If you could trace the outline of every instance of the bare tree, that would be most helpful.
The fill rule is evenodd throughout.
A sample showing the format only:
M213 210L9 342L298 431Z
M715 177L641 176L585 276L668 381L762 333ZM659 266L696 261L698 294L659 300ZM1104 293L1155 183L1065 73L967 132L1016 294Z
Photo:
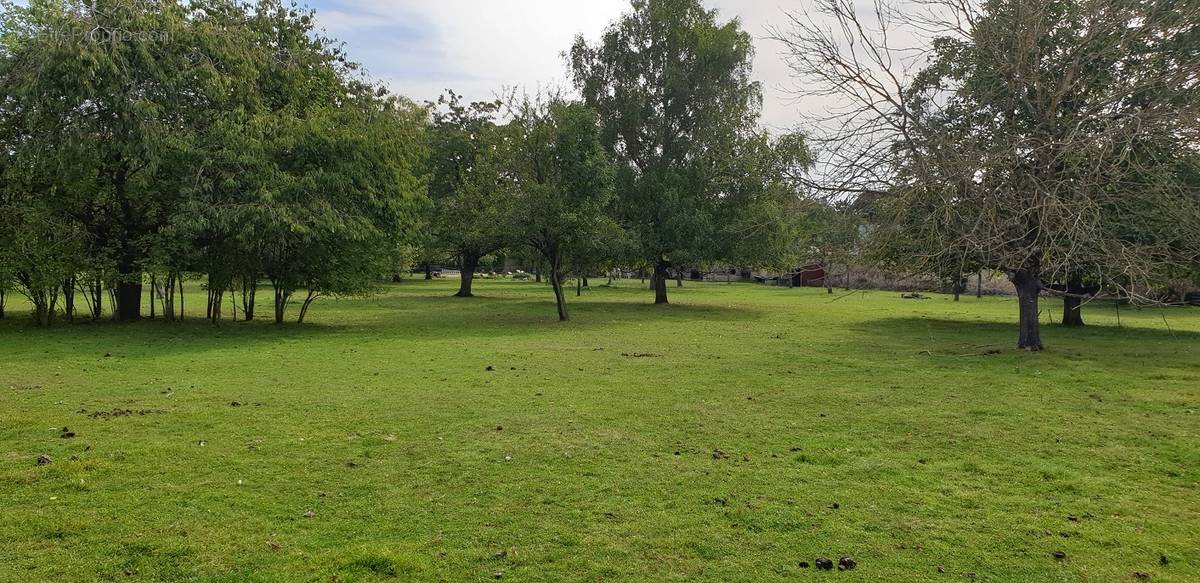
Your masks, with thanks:
M1118 0L917 0L895 5L876 2L872 13L863 17L848 0L828 0L812 15L791 15L792 30L776 32L806 95L837 99L838 105L816 121L821 131L811 140L823 155L812 189L834 196L874 197L880 214L873 244L905 250L913 267L932 273L959 258L972 258L968 269L993 268L1006 272L1019 294L1021 349L1041 350L1038 298L1050 283L1087 281L1117 289L1126 297L1147 300L1139 291L1154 283L1163 270L1194 257L1200 198L1179 176L1179 159L1195 153L1200 105L1196 49L1184 40L1200 33L1200 2L1157 0L1131 3ZM896 47L925 38L914 47Z

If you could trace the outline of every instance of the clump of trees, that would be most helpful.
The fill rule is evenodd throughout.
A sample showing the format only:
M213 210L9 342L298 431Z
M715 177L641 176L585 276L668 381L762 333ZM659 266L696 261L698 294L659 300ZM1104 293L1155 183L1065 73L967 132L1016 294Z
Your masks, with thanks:
M293 306L301 323L321 296L366 294L413 262L454 261L462 271L457 297L471 298L476 269L520 256L552 290L559 320L568 320L566 280L575 276L578 295L590 275L620 267L649 271L656 304L667 304L667 279L725 264L790 274L797 266L819 260L830 292L837 274L850 286L852 265L870 262L898 273L935 275L959 296L970 274L1005 272L1018 292L1019 348L1040 350L1039 299L1046 292L1064 297L1063 325L1083 325L1082 304L1100 292L1148 302L1146 290L1200 272L1200 86L1196 81L1200 4L1195 0L931 0L899 5L823 0L775 32L806 96L836 101L838 107L810 121L808 134L767 132L758 125L762 91L751 75L752 40L740 25L695 0L638 0L595 41L577 37L566 56L578 100L553 92L469 103L453 91L421 107L371 82L335 43L314 29L313 13L276 0L247 4L234 0L68 0L22 4L0 0L0 318L12 291L28 297L38 324L80 317L138 319L148 291L151 316L183 318L183 280L204 280L207 318L254 319L260 281L271 287L273 318L282 323ZM932 37L926 51L911 51L909 39Z
M207 315L216 321L225 313L224 298L241 296L242 318L253 319L258 281L265 278L274 289L274 319L280 323L296 298L302 322L316 297L367 292L414 235L423 203L426 111L366 80L335 42L318 34L311 13L274 0L248 5L231 0L77 1L3 5L0 22L0 270L33 304L37 323L49 325L60 307L68 319L76 315L76 299L84 299L92 318L101 318L106 292L117 320L140 319L148 279L153 311L157 302L166 318L182 317L182 296L176 293L186 274L201 274L208 290Z

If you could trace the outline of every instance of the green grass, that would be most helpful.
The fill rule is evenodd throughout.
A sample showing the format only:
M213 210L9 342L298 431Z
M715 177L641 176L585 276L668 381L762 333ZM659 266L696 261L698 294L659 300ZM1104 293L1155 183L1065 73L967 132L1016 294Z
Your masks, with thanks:
M1122 310L1120 328L1113 305L1088 305L1086 330L1043 329L1049 351L1032 355L1015 351L1015 301L1009 298L904 300L890 291L828 296L823 291L706 283L671 290L673 306L655 307L633 281L571 297L572 322L557 324L549 289L534 283L480 282L476 300L450 299L453 282L403 282L378 298L317 302L308 325L167 323L83 324L40 330L12 313L0 332L0 581L489 581L500 571L505 581L762 581L807 578L852 581L1123 581L1145 571L1156 581L1200 580L1200 309ZM855 572L820 574L797 563L845 554L859 560ZM92 416L117 409L133 415ZM60 438L64 425L78 436Z

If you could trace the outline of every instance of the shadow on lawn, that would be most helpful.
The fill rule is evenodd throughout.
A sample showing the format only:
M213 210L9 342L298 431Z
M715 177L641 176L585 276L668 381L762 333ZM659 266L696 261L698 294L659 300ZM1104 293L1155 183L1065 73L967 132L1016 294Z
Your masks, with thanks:
M244 322L222 321L216 325L202 318L188 318L181 322L145 319L137 322L115 322L111 320L64 322L45 328L36 327L30 318L10 318L0 321L0 362L45 362L47 354L57 353L65 357L82 357L139 359L218 350L253 349L257 345L297 343L350 329L342 325L275 325L271 319Z
M977 321L924 317L888 317L855 324L850 328L868 338L882 339L894 345L910 347L914 353L935 356L984 356L1003 353L1017 353L1017 322ZM1111 325L1090 325L1080 328L1068 328L1042 323L1042 338L1049 355L1088 360L1101 367L1128 368L1130 358L1137 358L1141 355L1154 355L1159 358L1177 355L1176 362L1187 362L1200 339L1200 332Z
M568 322L558 322L553 296L545 298L529 295L504 295L457 298L440 296L390 295L377 301L378 311L366 327L376 331L387 329L401 336L414 336L424 339L533 335L565 330L576 331L590 331L609 326L653 321L664 324L693 321L720 322L744 322L764 317L759 311L738 307L680 302L664 306L656 306L648 301L624 301L608 298L608 291L602 294L567 300L571 318ZM640 296L620 294L631 298Z
M129 359L157 358L174 354L236 349L254 350L260 346L278 346L341 336L351 342L360 339L391 339L444 340L525 336L563 332L593 332L609 326L653 321L659 324L684 323L689 321L744 322L764 317L760 312L743 308L681 302L665 306L653 306L643 289L609 288L568 299L572 320L559 323L548 287L543 298L539 288L522 286L487 288L476 298L456 298L441 289L410 285L395 285L384 295L368 299L327 300L315 306L309 322L300 326L292 321L277 327L270 317L250 322L224 320L214 324L200 317L190 317L179 323L156 320L122 323L109 320L62 322L48 328L37 328L28 317L12 317L0 321L0 351L4 362L43 362L47 353L103 358L106 354Z

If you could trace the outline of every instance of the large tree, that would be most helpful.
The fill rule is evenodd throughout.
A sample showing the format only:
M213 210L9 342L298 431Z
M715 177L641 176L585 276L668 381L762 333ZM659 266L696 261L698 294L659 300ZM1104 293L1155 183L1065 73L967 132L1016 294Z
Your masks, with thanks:
M811 94L837 95L842 105L827 121L824 189L879 197L880 216L873 243L925 249L908 257L913 268L937 274L964 256L1008 274L1019 296L1019 348L1041 350L1038 297L1050 284L1087 278L1133 296L1156 280L1163 267L1180 262L1194 244L1196 197L1170 178L1171 157L1148 145L1161 140L1194 145L1197 129L1196 40L1200 30L1200 2L1168 0L1126 2L1119 0L989 0L978 5L951 0L927 3L936 9L905 17L885 8L863 16L846 0L830 0L821 6L839 26L827 27L797 16L792 31L776 35L789 46L790 61ZM885 42L897 36L896 22L937 36L924 60L915 61ZM910 67L920 72L911 78L901 73Z
M108 264L92 266L98 271L112 270L115 286L116 316L128 320L140 318L143 263L146 257L146 240L162 223L175 192L164 191L154 178L163 169L164 153L173 148L187 111L198 109L211 91L218 90L219 83L212 83L218 67L199 28L189 26L188 15L193 7L171 0L132 2L125 0L71 0L4 6L3 31L9 62L0 84L9 112L17 114L28 139L23 145L42 149L40 176L52 178L52 183L30 184L35 189L52 189L63 218L82 225L88 234L89 256Z
M504 176L503 135L494 121L501 105L499 101L463 103L461 97L450 90L434 104L433 125L430 131L429 181L428 192L433 204L431 226L434 241L448 254L458 258L461 276L457 297L471 297L474 274L481 258L503 248L511 236L503 219L509 211L511 189L506 187L511 181ZM433 246L426 254L438 255Z
M613 22L594 45L580 36L569 53L574 82L588 104L598 112L603 128L601 139L616 163L616 184L622 221L635 232L642 258L654 268L655 303L668 303L666 281L672 264L700 261L710 254L719 229L720 192L715 180L733 154L733 147L754 132L761 103L760 87L751 80L752 40L736 19L722 22L715 11L704 8L698 0L634 0L632 10Z

